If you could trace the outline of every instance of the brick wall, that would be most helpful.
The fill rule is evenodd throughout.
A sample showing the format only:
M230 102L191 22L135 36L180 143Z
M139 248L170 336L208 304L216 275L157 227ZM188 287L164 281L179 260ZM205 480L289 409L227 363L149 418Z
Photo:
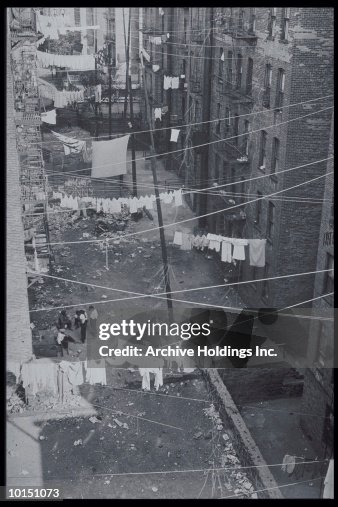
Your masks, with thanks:
M6 205L7 217L6 221L7 231L7 243L6 247L7 259L6 279L7 293L6 323L7 329L7 346L6 355L7 361L24 362L32 356L32 336L31 336L27 289L26 266L26 260L24 252L24 234L21 213L18 154L16 148L16 132L13 118L14 112L13 84L10 63L10 45L9 38L7 38L7 105L7 139L6 143L7 153L6 161L7 165L6 185L7 191Z

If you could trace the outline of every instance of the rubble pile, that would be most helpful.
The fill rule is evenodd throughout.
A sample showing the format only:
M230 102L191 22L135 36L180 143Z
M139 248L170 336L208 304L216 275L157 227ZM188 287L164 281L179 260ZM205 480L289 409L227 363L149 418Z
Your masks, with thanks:
M17 413L21 413L25 411L26 407L26 405L23 399L15 392L13 392L7 400L7 413L12 413L10 414Z

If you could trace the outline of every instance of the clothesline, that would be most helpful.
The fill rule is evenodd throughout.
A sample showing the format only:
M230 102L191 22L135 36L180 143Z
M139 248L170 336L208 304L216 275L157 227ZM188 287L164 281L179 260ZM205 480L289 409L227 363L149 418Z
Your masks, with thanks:
M214 144L224 142L236 138L246 136L249 134L247 133L243 133L238 135L205 143L199 145L191 146L187 146L181 149L173 150L169 152L160 153L137 158L130 160L128 160L128 164L133 161L148 160L152 158L162 157L168 155L172 155L176 153L181 153L190 150L197 149L202 147L209 146ZM321 110L309 113L305 115L282 122L275 124L267 126L261 128L250 132L250 134L260 132L263 130L267 130L271 128L275 128L282 125L322 112L333 108L333 106ZM104 164L99 167L111 167L127 163L124 161L116 163L108 164ZM76 173L80 171L89 170L91 169L80 169L72 172ZM57 174L62 174L62 170L60 173L54 173Z
M70 196L65 193L59 192L53 192L53 199L61 199L61 207L69 208L75 210L81 209L81 203L95 203L95 206L88 206L91 208L96 209L97 213L101 212L101 211L107 214L121 213L121 206L125 205L130 208L130 213L135 213L144 207L149 210L153 210L153 205L156 200L155 195L136 197L111 199L107 198L81 197ZM159 196L160 200L166 204L170 204L174 203L175 207L182 206L182 190L181 189L171 192L161 193Z
M41 277L53 279L67 283L89 286L96 288L113 291L114 292L120 292L124 294L133 294L133 296L125 298L92 302L87 302L84 304L95 304L128 300L145 298L150 297L158 299L166 299L167 292L162 292L154 294L144 294L136 292L104 286L87 282L83 282L53 275L41 274ZM188 289L183 289L169 292L171 294L175 294L220 288L236 286L282 279L291 278L333 271L332 269L321 270L308 272L302 272L294 274L282 275L272 277L268 277L252 280L247 280L238 282L234 282L209 286L200 287ZM78 306L79 303L76 304L57 307L43 308L31 310L29 311L30 313L40 311L51 311L65 308ZM243 308L222 307L220 308L226 308L242 312ZM317 300L325 296L321 296L318 298L314 298L309 301ZM303 301L297 305L306 304L308 301ZM333 320L328 317L323 320ZM193 300L188 302L194 304Z
M177 126L181 128L211 123L223 121L231 119L251 116L261 114L271 114L272 111L268 109L263 110L234 116L230 116L222 118L216 118L216 119L199 122L190 123ZM325 96L297 103L286 105L279 107L279 109L284 109L289 108L308 103L326 99L332 97L332 95ZM162 127L160 128L149 129L147 130L135 131L132 133L137 134L146 133L159 131L171 129L173 127ZM84 140L111 138L109 135L103 135L98 137L92 136L84 138ZM42 142L31 143L32 145L37 144L48 143L48 141L40 141ZM117 136L124 135L128 133L122 134L114 134Z
M175 222L143 230L125 234L123 237L129 237L150 232L175 226L184 223L190 222L198 219L217 214L230 211L230 210L239 208L239 207L257 202L262 200L268 197L274 196L279 194L299 187L313 182L326 177L334 173L331 171L315 178L306 181L267 195L247 202L246 203L242 203L225 208L217 210L201 215L196 216ZM102 240L78 240L76 241L58 242L54 242L46 243L50 245L67 244L92 243L99 242Z

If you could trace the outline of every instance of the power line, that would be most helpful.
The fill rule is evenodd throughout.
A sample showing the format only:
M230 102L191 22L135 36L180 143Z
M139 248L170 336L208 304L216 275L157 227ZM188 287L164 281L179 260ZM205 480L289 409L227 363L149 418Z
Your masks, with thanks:
M231 119L256 115L261 114L265 114L273 112L274 109L269 109L265 108L264 110L233 116L221 118L218 118L201 122L197 122L179 125L176 126L176 128L181 128L223 121ZM314 99L310 99L306 101L302 101L297 103L286 105L280 107L277 109L282 109L289 108L309 103L327 99L328 98L333 97L333 94L324 96ZM133 131L134 134L140 134L152 132L155 132L172 129L172 127L160 127L162 128L157 128L145 130ZM81 141L88 140L92 140L108 138L110 135L103 135L96 138L95 136L85 137L80 139ZM30 143L30 145L41 144L46 143L50 144L52 142L47 140L48 141L43 141L34 143ZM130 134L130 130L123 133L115 134L116 138L117 137ZM55 143L61 142L56 139L55 138ZM114 134L111 135L114 136Z
M260 128L249 133L247 132L226 138L222 139L219 139L198 145L186 147L182 149L174 150L170 152L158 153L153 155L149 155L145 157L141 157L134 159L135 161L144 160L148 160L153 158L160 157L171 154L184 152L187 150L191 150L215 144L222 142L256 133L265 130L287 124L294 121L320 113L333 108L332 106L301 116L282 122ZM125 161L117 163L97 165L90 168L85 168L73 171L73 173L83 171L87 171L93 169L91 168L108 167L106 166L112 167L126 163ZM132 162L132 160L128 160L128 163ZM54 174L63 174L61 172ZM101 179L99 178L91 178L94 179Z
M278 194L301 186L315 181L334 173L330 172L312 179L267 195L266 196L257 198L252 200L245 203L241 203L230 207L217 210L201 215L168 224L165 224L161 227L165 228L180 224L189 222L197 219L206 217L227 211L256 202ZM102 240L99 239L95 240L72 241L64 242L55 242L45 243L45 245L72 244L95 243L102 242ZM148 232L152 232L158 230L159 227L155 227L153 228L147 229L126 234L120 237L124 238ZM105 238L107 242L116 239L110 238Z

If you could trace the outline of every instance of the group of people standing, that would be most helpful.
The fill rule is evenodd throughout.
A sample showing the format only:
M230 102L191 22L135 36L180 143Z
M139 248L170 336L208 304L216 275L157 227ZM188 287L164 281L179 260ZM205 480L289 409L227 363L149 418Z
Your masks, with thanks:
M80 339L82 344L86 343L87 331L94 337L96 336L98 312L92 304L88 310L88 315L85 309L76 310L73 320L71 319L66 310L61 310L56 325L58 332L56 339L58 346L60 355L63 356L65 351L69 354L68 348L70 342L74 342L78 341L74 337L74 331L80 330Z

